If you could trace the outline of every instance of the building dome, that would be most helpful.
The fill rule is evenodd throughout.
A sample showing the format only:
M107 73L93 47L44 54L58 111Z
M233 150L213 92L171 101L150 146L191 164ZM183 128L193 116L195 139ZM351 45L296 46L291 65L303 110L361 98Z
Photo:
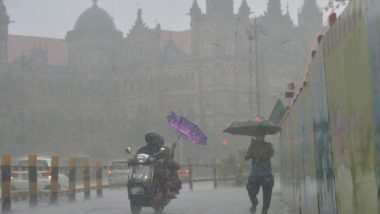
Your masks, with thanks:
M122 37L122 32L118 31L116 28L112 18L105 10L100 8L97 4L95 0L93 6L87 9L80 15L75 24L74 30L68 32L66 39L68 40L84 38L84 39L95 38L113 39Z

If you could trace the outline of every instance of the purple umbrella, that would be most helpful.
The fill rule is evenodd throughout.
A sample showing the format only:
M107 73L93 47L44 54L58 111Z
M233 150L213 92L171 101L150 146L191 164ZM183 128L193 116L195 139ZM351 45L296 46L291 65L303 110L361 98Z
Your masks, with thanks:
M207 143L207 137L198 126L185 118L181 116L179 116L173 112L167 117L169 124L170 128L175 131L182 137L187 141L192 143L195 144L206 145Z

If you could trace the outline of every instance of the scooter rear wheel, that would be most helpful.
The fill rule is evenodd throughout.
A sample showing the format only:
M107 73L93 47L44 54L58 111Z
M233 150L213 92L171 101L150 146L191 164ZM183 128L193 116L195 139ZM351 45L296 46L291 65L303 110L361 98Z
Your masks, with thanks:
M130 203L130 207L132 214L140 214L141 212L142 207L136 203L132 201Z
M155 207L154 210L155 210L155 214L163 214L163 212L164 208L162 207Z

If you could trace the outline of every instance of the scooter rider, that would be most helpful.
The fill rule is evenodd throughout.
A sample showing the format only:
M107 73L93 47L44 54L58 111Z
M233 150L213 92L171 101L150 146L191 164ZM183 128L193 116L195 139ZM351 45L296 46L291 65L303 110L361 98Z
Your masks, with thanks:
M148 132L145 136L146 145L138 150L136 154L144 153L145 154L152 155L160 153L157 157L160 163L160 167L156 170L160 185L164 188L167 193L167 196L171 198L175 198L175 195L178 194L182 186L177 174L177 170L180 168L178 163L174 161L170 151L169 147L164 146L164 138L158 134L154 132ZM165 150L161 152L161 148L165 148ZM174 144L172 149L176 148Z
M158 134L154 132L150 132L145 135L145 137L146 145L138 150L136 154L140 154L145 153L143 154L153 155L159 152L164 143L164 138Z
M129 165L133 166L130 178L128 181L128 195L130 202L130 206L132 214L141 214L141 207L150 207L154 209L156 213L162 213L164 208L172 199L166 196L168 191L167 179L167 168L165 164L167 150L163 147L164 139L159 134L152 132L145 134L146 145L138 149L136 156L129 161Z

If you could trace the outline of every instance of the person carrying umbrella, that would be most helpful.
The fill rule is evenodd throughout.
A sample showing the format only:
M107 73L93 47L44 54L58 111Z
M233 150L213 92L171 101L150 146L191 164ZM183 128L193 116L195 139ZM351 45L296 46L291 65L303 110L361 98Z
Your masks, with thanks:
M246 153L245 160L251 159L252 165L251 172L247 184L247 189L250 200L252 204L250 209L251 213L255 213L258 203L257 194L259 193L260 187L262 187L263 195L263 203L262 214L267 214L270 206L273 186L274 186L274 178L272 173L271 164L271 159L274 155L274 150L272 144L264 141L265 135L263 134L257 134L256 138L252 138L251 143Z
M252 163L251 173L247 183L247 191L252 205L250 209L251 213L255 213L258 204L257 195L261 186L263 190L263 205L262 214L267 214L270 205L274 180L271 167L271 159L274 155L274 150L272 144L264 141L265 135L273 135L277 133L281 130L281 127L268 121L257 115L255 121L250 120L238 121L233 122L230 126L222 131L235 135L240 135L249 136L252 138L251 143L246 153L245 160L251 159Z

